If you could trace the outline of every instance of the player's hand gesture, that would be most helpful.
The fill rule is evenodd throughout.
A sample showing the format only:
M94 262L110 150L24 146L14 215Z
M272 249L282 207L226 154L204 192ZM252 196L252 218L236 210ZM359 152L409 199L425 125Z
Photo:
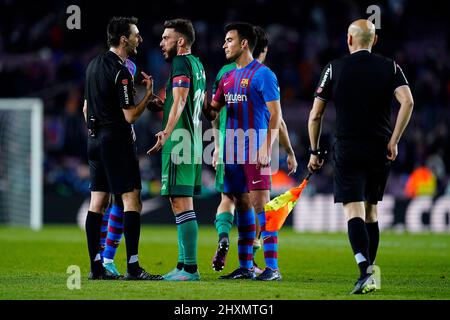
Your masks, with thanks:
M295 155L296 154L288 154L287 159L287 164L289 172L288 175L290 175L296 172L298 165Z
M149 150L147 152L148 155L151 155L159 151L163 146L167 140L168 136L166 131L159 131L155 136L157 137L157 141L155 145Z
M154 94L153 94L151 98L151 99L147 105L147 109L153 112L159 112L163 111L164 101L158 96Z
M153 95L153 78L145 73L146 72L141 71L141 73L144 78L142 81L142 84L146 86L147 94Z

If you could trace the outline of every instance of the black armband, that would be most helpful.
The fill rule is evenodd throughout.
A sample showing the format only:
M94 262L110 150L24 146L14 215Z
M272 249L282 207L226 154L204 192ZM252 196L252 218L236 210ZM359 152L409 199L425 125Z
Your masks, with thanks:
M327 153L327 150L322 150L319 148L315 150L313 150L310 146L309 149L310 154L318 156L321 159L323 159Z

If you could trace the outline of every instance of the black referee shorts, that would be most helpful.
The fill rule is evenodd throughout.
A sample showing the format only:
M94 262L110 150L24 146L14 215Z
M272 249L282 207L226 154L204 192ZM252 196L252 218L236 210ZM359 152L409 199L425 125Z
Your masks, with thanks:
M334 149L334 203L344 203L366 201L372 204L377 204L377 202L382 200L387 181L389 174L391 163L387 158L387 143L370 141L370 142L347 140L338 139L335 144Z
M141 189L141 179L137 155L131 132L115 131L108 129L100 129L96 137L88 137L88 160L91 180L90 191L98 191L109 192L115 194L120 194L129 192L135 189Z

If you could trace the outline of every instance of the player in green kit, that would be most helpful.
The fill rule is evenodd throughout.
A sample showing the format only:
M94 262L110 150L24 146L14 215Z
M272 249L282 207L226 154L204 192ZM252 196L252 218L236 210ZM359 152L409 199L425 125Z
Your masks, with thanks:
M165 60L171 63L170 76L166 85L166 96L163 107L163 131L156 133L157 142L147 153L152 154L162 149L162 164L161 195L169 197L174 214L178 233L178 262L176 268L164 276L165 281L186 281L199 280L200 276L197 267L197 250L198 228L196 216L193 206L193 196L201 193L201 170L203 146L200 116L205 98L206 82L205 72L202 64L199 59L191 54L191 47L195 40L195 32L191 21L183 19L175 19L164 22L164 31L160 45L162 49Z
M218 246L212 261L213 270L219 271L223 270L227 253L229 248L229 233L233 224L235 208L233 198L230 194L224 193L224 172L223 151L227 114L226 108L222 108L217 119L213 122L213 126L218 130L218 136L215 130L215 147L212 165L216 168L215 186L217 191L221 193L221 201L217 209L215 224L219 239ZM286 124L281 118L280 135L280 141L287 154L287 162L289 175L296 172L297 166L297 162L289 137ZM259 62L264 63L268 49L268 38L266 32L260 27L256 25L255 30L257 37L257 42L252 54ZM212 91L214 95L220 82L224 74L236 68L236 63L233 62L222 67L218 73L214 82ZM257 237L254 241L253 249L255 253L261 246L259 238L260 230L258 220L256 217ZM253 262L257 274L263 271Z

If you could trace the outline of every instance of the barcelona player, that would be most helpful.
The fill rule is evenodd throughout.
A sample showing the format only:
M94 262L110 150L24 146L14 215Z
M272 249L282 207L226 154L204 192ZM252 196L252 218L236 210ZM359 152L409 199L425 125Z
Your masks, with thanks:
M224 74L212 101L205 110L210 119L215 119L221 108L226 106L227 114L224 156L225 163L224 170L224 192L232 195L235 203L239 238L238 242L239 268L220 279L253 279L269 281L281 280L281 275L278 268L278 233L265 231L265 219L264 204L269 201L271 184L270 165L270 154L273 143L278 134L281 118L280 92L276 76L270 69L252 57L252 52L256 43L256 34L254 28L251 24L239 22L228 24L225 28L226 35L223 47L227 60L236 62L236 68ZM258 214L263 240L263 247L266 266L264 272L256 277L253 264L253 243L256 236L256 222L254 209Z
M233 223L234 217L234 203L232 195L224 193L223 188L224 174L223 149L226 126L227 112L227 108L222 108L219 115L213 123L214 127L219 129L215 137L215 148L213 160L213 165L216 170L215 186L217 191L221 192L221 201L217 209L216 218L214 222L219 238L218 247L213 258L212 265L214 270L219 271L223 270L227 253L229 248L229 233ZM289 171L289 175L296 172L297 166L297 161L291 145L286 124L282 118L280 130L280 141L287 154L287 166ZM263 28L256 26L255 29L257 40L255 47L253 50L253 55L260 63L264 63L267 55L269 42L268 37ZM213 87L213 93L215 93L220 82L224 74L236 68L236 63L232 62L224 66L217 74ZM261 246L260 241L260 229L258 219L256 219L256 237L253 244L253 254L255 255L257 251ZM262 270L257 266L255 261L253 261L254 269L257 274L262 273Z

